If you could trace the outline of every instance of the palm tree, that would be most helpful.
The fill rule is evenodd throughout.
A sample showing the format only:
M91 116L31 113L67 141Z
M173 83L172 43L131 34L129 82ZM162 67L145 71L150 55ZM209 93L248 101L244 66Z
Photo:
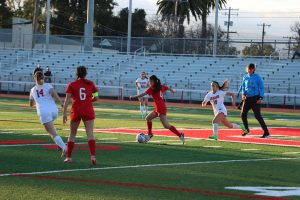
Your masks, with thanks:
M202 0L158 0L157 3L158 8L157 13L162 15L162 21L167 21L169 22L173 20L174 24L176 19L176 25L178 21L178 26L177 37L182 38L184 37L184 23L186 19L189 25L190 21L191 15L196 19L194 20L200 19L200 17L202 13L201 8L202 8L200 5ZM176 15L175 17L175 13L176 11Z
M211 9L215 9L216 5L215 4L215 0L201 0L202 4L201 5L201 15L200 17L202 21L201 38L207 38L207 18L210 13ZM219 9L220 9L227 4L227 1L225 0L219 0ZM217 28L219 27L214 27Z

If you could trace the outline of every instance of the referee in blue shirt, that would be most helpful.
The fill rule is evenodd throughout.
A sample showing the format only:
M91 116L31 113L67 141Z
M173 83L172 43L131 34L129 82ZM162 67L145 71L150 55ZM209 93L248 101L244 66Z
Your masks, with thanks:
M256 68L254 64L250 63L247 67L247 74L244 75L243 80L241 87L241 90L243 102L241 114L241 117L246 130L248 130L243 133L243 136L245 136L250 132L249 129L247 116L250 109L252 109L256 118L264 131L262 138L268 138L270 135L267 127L263 118L261 114L261 105L264 95L264 84L262 79L259 75L255 73Z

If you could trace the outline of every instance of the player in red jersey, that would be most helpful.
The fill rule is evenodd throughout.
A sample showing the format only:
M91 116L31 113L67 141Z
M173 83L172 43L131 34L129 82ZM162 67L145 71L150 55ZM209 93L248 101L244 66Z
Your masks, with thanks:
M80 122L83 121L85 127L88 140L88 144L90 149L91 162L94 166L96 163L95 150L96 144L94 138L93 132L95 115L92 102L97 101L98 97L98 91L93 82L86 79L85 78L87 74L87 69L83 66L79 66L77 69L77 80L69 84L66 90L66 96L64 104L63 117L63 123L65 124L67 121L67 111L68 105L72 97L72 106L70 114L70 132L68 140L67 149L67 156L65 160L66 163L72 163L72 158L71 160L72 153L75 143L75 139Z
M146 118L148 130L148 141L153 137L152 128L152 120L158 117L159 117L164 127L164 128L168 129L178 136L183 144L184 144L184 134L179 132L176 128L168 123L167 116L167 108L164 99L164 93L169 90L173 93L176 91L169 87L161 84L161 81L154 75L153 74L150 78L150 86L144 93L134 96L130 96L130 99L134 99L142 97L146 95L152 96L154 102L154 106L155 110L150 113Z

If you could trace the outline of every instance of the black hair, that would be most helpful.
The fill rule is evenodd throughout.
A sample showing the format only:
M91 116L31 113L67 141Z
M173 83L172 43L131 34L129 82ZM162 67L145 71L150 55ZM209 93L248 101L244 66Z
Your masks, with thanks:
M229 80L225 80L222 85L221 87L220 84L216 81L212 81L212 83L217 85L220 91L221 90L225 90L229 88L228 81Z
M158 92L159 91L161 90L161 83L160 79L157 78L157 76L154 75L150 76L150 79L149 77L150 81L154 81L154 91Z
M148 79L148 78L145 71L143 71L139 74L145 74L145 78Z
M85 79L85 78L87 74L87 68L84 66L80 66L78 67L77 67L76 71L77 79L79 79L79 78L83 80L86 84L91 84L91 82Z
M256 69L256 68L255 64L251 63L249 64L248 64L247 68L250 69Z
M87 74L87 70L85 66L81 66L77 67L76 73L77 77L77 78L81 78L84 79L85 78Z

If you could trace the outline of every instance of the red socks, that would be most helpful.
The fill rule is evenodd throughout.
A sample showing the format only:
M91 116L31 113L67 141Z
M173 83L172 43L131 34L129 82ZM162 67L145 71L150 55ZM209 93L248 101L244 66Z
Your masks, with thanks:
M95 140L89 140L88 143L90 151L90 155L93 156L97 155L96 154L96 144Z
M152 122L151 121L147 121L148 133L148 134L152 134Z
M68 142L67 145L67 157L70 158L71 158L73 149L75 144L74 142Z
M169 130L171 131L179 137L181 136L180 132L173 126L170 126Z

